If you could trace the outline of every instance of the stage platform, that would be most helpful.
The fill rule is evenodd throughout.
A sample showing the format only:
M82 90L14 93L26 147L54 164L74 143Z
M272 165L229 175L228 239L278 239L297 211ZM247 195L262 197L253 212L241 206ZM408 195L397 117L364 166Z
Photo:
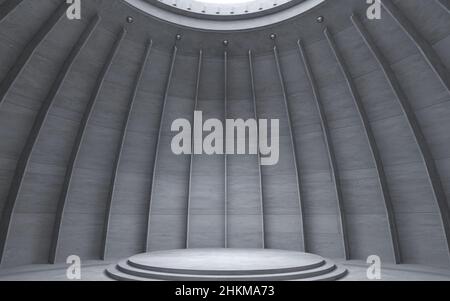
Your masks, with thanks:
M152 280L195 281L267 281L290 280L337 280L343 278L347 273L346 269L338 266L333 262L320 256L306 253L292 251L261 249L186 249L178 250L152 252L136 255L112 265L106 269L106 274L114 280L135 280L139 281Z

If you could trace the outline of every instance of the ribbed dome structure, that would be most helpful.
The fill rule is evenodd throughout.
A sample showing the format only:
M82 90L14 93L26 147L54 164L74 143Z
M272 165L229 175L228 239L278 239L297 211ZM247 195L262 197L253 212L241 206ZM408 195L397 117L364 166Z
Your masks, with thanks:
M378 255L386 263L413 264L450 268L450 51L450 6L447 0L382 0L381 20L368 20L366 0L328 0L289 20L237 31L196 29L157 18L121 0L82 1L82 20L70 20L66 17L67 3L57 0L0 0L0 258L2 267L64 262L73 253L85 260L118 259L149 251L197 248L281 249L311 253L332 259L365 260L370 255ZM280 152L278 165L261 166L257 155L175 155L171 150L171 123L179 117L193 121L194 111L202 111L204 118L280 119Z

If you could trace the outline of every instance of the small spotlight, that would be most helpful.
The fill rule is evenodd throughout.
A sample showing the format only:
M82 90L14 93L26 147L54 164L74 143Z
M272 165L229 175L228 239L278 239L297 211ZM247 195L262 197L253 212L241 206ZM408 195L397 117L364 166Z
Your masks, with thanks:
M129 15L126 19L126 22L132 24L130 23L134 23L134 18L130 16Z
M274 33L271 33L273 34L269 34L271 35L269 36L271 40L275 40L277 37L278 36Z
M224 46L228 46L229 45L229 41L228 40L224 40L223 43Z
M317 23L323 23L325 20L326 19L322 16L318 16L316 19Z
M182 35L181 34L177 34L175 37L177 41L180 41L182 39Z

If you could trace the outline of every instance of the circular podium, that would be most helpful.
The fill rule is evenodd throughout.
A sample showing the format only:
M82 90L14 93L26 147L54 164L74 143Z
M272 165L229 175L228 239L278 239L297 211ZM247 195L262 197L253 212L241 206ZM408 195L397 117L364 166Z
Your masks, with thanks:
M185 249L181 250L160 251L145 253L133 256L107 268L106 273L111 279L126 281L145 281L158 280L181 281L277 281L284 280L329 281L341 279L347 274L347 270L320 256L301 252L265 249Z

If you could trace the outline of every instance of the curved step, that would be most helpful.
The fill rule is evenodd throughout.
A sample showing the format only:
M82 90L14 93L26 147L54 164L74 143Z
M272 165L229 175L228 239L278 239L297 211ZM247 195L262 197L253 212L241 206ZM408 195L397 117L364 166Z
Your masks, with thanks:
M297 280L336 280L346 275L346 269L338 268L334 262L314 254L282 250L271 250L265 249L261 250L237 249L184 249L176 250L158 251L140 254L121 260L115 265L108 268L106 272L112 279L137 281L154 280L179 281L274 281Z
M244 271L239 271L240 274L224 275L220 273L223 271L213 271L209 274L204 274L200 275L198 274L170 273L146 270L141 269L128 265L126 261L122 261L117 264L117 268L122 272L136 276L155 279L181 281L185 280L194 281L203 281L207 280L224 281L230 280L247 281L281 280L302 279L304 278L313 277L328 273L337 268L333 263L327 263L317 268L300 271L290 272L292 271L279 271L275 273L257 274L253 274L251 270L246 273Z
M345 268L337 266L335 270L330 273L323 275L318 276L310 278L302 279L302 281L333 281L340 280L347 276L348 272L349 271Z
M234 277L230 277L230 279L223 279L217 278L213 279L209 278L203 279L165 279L151 278L135 275L130 274L121 270L118 265L114 265L106 268L105 274L112 279L119 281L162 281L166 280L175 281L236 281L247 281L244 279L237 279ZM348 271L344 268L340 267L337 267L333 265L333 269L329 272L319 275L311 277L302 278L284 279L275 279L270 276L274 275L266 275L266 279L259 280L251 277L249 281L275 281L279 280L300 281L334 281L342 279L346 276ZM193 275L194 277L199 275ZM257 276L262 276L260 275L254 275Z
M154 280L155 281L159 281L156 279L151 279L130 275L122 272L118 270L116 265L112 265L105 270L104 274L114 280L121 281L150 281Z
M123 278L127 275L133 276L131 280L144 279L153 279L175 281L279 281L286 280L309 279L329 275L334 272L337 268L333 262L327 262L322 266L308 270L292 272L285 272L261 274L251 274L251 273L236 275L227 275L215 274L203 275L193 274L171 273L160 272L141 269L128 265L127 261L123 260L116 265L114 269L110 269L110 273L118 273L115 271L119 271L119 277Z

